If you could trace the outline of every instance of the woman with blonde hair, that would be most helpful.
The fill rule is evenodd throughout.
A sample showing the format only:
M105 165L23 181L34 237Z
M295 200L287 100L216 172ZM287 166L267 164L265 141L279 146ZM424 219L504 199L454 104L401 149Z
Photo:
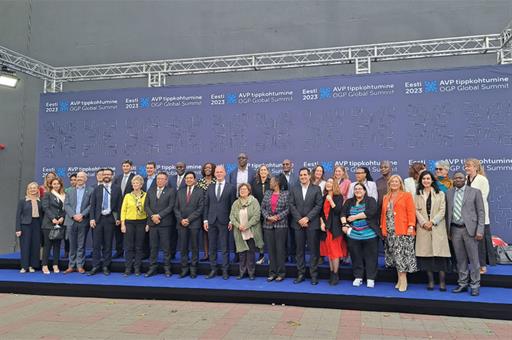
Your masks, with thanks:
M16 217L16 235L20 240L21 266L20 273L33 272L39 267L40 253L41 227L41 222L43 215L42 205L40 198L39 186L36 182L32 182L27 185L25 197L18 202Z
M401 292L407 291L407 273L412 273L417 271L417 266L415 250L415 242L416 210L412 194L404 190L404 183L399 175L392 175L388 181L388 190L386 195L384 196L381 214L381 228L382 234L385 239L385 261L386 267L396 267L398 275L398 281L395 287Z
M347 171L345 167L340 165L336 165L334 169L334 175L333 177L335 181L338 185L340 190L341 195L343 196L343 200L346 200L348 198L348 194L351 182L348 175Z
M490 227L488 196L490 191L489 181L486 177L484 168L479 160L475 158L469 158L465 160L464 169L467 175L467 180L466 184L481 191L484 204L485 215L484 234L482 239L478 241L478 248L480 264L480 273L484 275L487 271L486 265L490 265L492 266L496 265L496 259L492 242L492 235Z
M145 233L150 230L146 223L147 215L144 208L145 204L146 193L142 189L145 180L139 175L135 175L132 180L133 191L125 195L121 209L121 232L125 234L124 240L125 244L125 269L124 276L130 275L133 266L136 277L141 275L141 268L144 249L144 243Z

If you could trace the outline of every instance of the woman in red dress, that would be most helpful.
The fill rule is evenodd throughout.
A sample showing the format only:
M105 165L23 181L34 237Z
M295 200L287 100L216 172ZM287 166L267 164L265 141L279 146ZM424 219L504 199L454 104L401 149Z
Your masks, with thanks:
M323 204L320 219L322 232L320 246L320 255L329 257L330 275L329 285L334 285L338 284L339 280L338 272L340 259L347 256L347 247L343 235L341 227L341 216L343 201L343 197L339 189L339 185L336 185L334 179L330 178L325 185Z

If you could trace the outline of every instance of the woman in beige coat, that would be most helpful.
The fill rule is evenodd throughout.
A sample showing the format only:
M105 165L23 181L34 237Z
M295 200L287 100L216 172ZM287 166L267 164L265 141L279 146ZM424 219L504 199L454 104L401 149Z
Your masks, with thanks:
M415 197L416 215L417 224L416 227L416 253L419 270L426 271L428 278L428 290L434 290L434 272L439 272L440 290L446 292L445 274L448 269L450 254L445 217L445 196L443 192L439 190L433 174L429 171L425 171L420 174L418 181L418 186Z

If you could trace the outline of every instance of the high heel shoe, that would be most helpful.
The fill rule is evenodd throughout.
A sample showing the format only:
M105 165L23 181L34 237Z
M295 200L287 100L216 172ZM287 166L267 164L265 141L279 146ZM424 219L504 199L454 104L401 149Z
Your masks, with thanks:
M59 273L60 271L58 266L56 265L54 265L53 268L54 273Z
M47 275L51 274L50 273L49 268L48 270L48 266L43 266L42 268L42 272Z
M403 278L400 285L398 289L400 292L404 292L407 291L407 278L405 278L407 277Z

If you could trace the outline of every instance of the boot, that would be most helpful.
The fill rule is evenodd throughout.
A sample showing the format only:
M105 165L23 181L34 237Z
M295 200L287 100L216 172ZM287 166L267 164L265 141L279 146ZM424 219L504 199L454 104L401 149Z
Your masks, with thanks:
M338 284L339 282L339 276L338 272L332 272L332 285L334 286Z
M446 275L444 271L440 271L439 274L439 282L440 280L439 287L440 291L446 291L446 284L445 279Z
M427 271L428 283L427 290L434 290L434 275L432 271Z

